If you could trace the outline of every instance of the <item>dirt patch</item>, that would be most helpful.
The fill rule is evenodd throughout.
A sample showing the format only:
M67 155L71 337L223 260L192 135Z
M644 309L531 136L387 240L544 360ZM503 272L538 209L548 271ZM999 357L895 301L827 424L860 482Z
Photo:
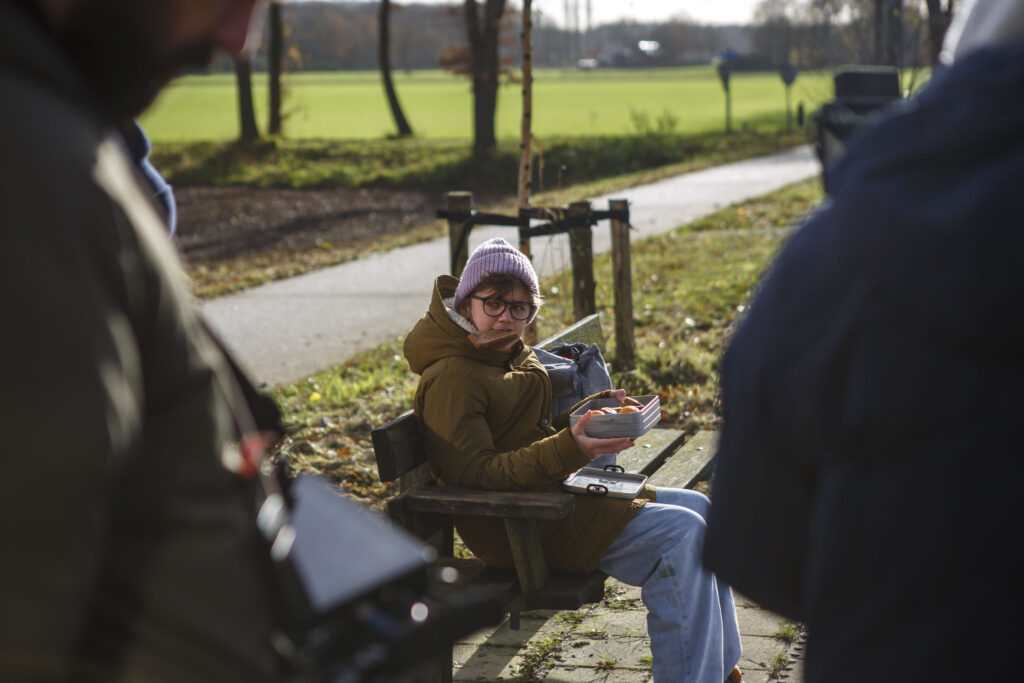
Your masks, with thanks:
M178 210L178 229L175 239L186 263L194 264L257 255L278 250L301 250L326 245L340 245L401 232L432 221L443 200L430 194L376 189L352 189L304 190L239 187L175 187Z

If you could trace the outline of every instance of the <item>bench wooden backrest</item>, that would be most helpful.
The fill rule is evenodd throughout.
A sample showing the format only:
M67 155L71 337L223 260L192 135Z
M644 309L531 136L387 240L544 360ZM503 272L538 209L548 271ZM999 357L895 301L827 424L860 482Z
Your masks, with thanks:
M379 475L382 482L393 481L423 465L427 462L426 450L418 421L410 409L387 424L372 429L371 434Z
M605 340L600 321L600 314L596 313L581 319L572 325L543 340L534 346L538 348L549 349L562 344L567 344L580 342L588 344L596 344L605 354Z

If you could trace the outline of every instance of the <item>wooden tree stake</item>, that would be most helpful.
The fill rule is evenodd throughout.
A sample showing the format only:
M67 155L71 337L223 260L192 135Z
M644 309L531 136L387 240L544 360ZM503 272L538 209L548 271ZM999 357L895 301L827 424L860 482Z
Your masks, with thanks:
M568 232L569 236L573 279L574 320L579 320L596 312L596 303L595 296L596 284L594 276L593 261L592 228L588 224L576 227L571 227ZM570 203L567 214L569 218L586 219L591 215L591 208L588 201Z
M465 222L460 221L449 218L449 247L451 274L460 277L468 258L469 230L464 231L466 236L462 237ZM466 215L471 213L473 205L473 193L462 191L454 191L446 194L446 207L449 212Z
M631 254L629 230L629 220L611 218L611 242L613 266L613 279L615 314L616 361L615 366L617 371L629 371L635 368L635 343L633 325ZM610 210L628 212L628 200L610 200L609 205Z

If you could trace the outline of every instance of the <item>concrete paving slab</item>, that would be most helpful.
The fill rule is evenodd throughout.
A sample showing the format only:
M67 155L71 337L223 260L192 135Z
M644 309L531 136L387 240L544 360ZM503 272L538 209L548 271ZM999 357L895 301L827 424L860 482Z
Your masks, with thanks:
M619 667L604 669L595 667L579 666L575 668L568 668L561 666L555 666L542 680L557 683L594 683L599 682L620 683L639 683L653 680L648 671L635 671Z
M488 646L477 648L457 644L453 649L453 681L485 681L512 680L516 677L519 664L522 660L520 653L520 648Z
M645 638L647 633L646 610L641 606L634 606L628 609L608 609L599 605L590 611L576 628L573 634L596 634L603 633L609 638Z
M787 620L773 613L758 606L741 595L737 594L734 596L738 617L742 623L741 632L745 635L773 638L779 634L780 630Z
M604 601L570 612L523 612L520 631L509 630L507 621L496 628L484 630L460 641L454 648L453 677L456 681L536 680L573 682L582 681L650 681L652 660L646 625L646 611L640 599L641 590L609 578ZM803 639L789 645L775 637L786 620L758 606L741 595L736 595L736 602L743 649L740 664L746 683L803 683ZM523 676L528 669L533 677Z
M199 307L210 325L258 383L272 386L295 381L406 333L427 308L435 276L449 271L447 237L374 255L205 302ZM758 196L819 173L819 165L808 145L781 153L732 163L593 198L594 208L605 209L610 198L629 201L634 240L665 232L735 202ZM558 235L531 240L531 247L535 268L543 278L569 266L568 236ZM481 227L470 233L469 249L499 235L515 243L517 238L515 228ZM610 250L610 229L594 229L594 253Z

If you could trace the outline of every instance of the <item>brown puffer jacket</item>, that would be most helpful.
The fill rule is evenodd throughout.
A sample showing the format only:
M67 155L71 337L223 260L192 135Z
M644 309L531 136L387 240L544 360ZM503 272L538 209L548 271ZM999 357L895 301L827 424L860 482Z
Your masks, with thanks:
M453 297L459 280L446 274L437 278L431 305L406 338L404 350L412 370L421 376L415 397L414 410L422 424L434 475L440 484L469 488L498 490L560 491L562 479L588 462L567 428L569 411L553 418L550 414L550 378L532 350L517 341L510 353L477 347L468 332L449 318L443 299ZM552 570L567 573L589 573L645 500L608 499L579 495L571 515L566 520L540 523L545 549ZM458 520L455 526L467 545L486 565L512 567L512 557L502 521L475 518Z

